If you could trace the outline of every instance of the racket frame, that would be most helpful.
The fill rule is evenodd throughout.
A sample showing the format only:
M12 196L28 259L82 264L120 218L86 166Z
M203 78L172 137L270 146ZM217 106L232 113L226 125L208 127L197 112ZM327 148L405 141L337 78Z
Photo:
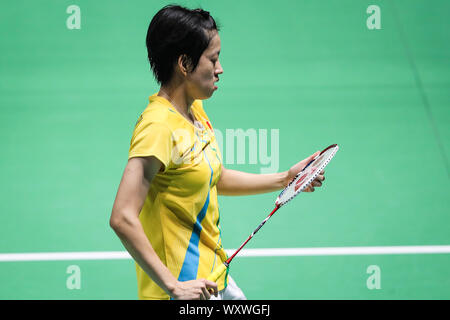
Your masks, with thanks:
M262 227L274 214L277 210L291 200L300 193L304 190L304 188L299 191L294 193L294 195L283 203L278 203L279 199L285 190L289 188L296 180L309 166L312 163L319 157L328 150L332 148L337 147L336 151L332 155L324 164L320 170L317 170L318 173L314 174L310 182L305 185L309 185L313 180L318 175L334 156L338 149L337 144L333 144L322 150L320 154L310 161L291 181L284 189L280 194L277 199L275 203L275 207L272 211L258 226L252 233L241 245L227 260L223 262L223 266L220 266L217 272L213 272L208 278L209 280L216 281L228 268L230 264L233 259L241 250L253 237Z
M302 169L291 181L283 190L279 195L275 203L277 207L282 207L305 189L317 176L326 166L333 157L338 150L339 148L337 144L332 144L323 150ZM285 192L294 184L299 176L303 174L306 169L318 158L328 150L336 147L336 149L329 159L323 164L321 169L316 171L318 172L309 178L310 182L305 184L305 187L296 192L288 199L280 203L280 199Z

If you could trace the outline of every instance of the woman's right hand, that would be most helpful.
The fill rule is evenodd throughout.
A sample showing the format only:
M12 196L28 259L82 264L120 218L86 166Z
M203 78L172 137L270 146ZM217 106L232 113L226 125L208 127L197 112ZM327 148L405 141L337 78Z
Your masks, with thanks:
M173 291L172 296L175 300L209 300L213 293L217 298L218 292L218 288L216 283L206 279L196 279L198 280L182 281L178 281Z

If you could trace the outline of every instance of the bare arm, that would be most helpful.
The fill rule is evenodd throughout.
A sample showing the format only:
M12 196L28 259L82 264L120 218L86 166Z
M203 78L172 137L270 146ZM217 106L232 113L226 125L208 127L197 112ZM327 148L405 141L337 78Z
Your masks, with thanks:
M286 183L287 176L285 172L269 174L254 174L233 170L222 167L222 172L217 185L217 188L219 195L249 195L270 192L283 189Z
M110 219L110 225L116 233L127 250L133 258L141 267L167 294L176 299L209 299L210 295L207 289L212 288L215 294L217 294L217 285L213 282L203 279L183 282L179 282L171 273L167 267L162 263L144 232L143 228L138 217L147 195L152 180L163 165L159 160L154 157L146 158L134 158L130 159L125 169L116 197Z
M248 195L272 192L283 189L313 158L319 154L317 151L316 153L292 166L288 171L270 174L254 174L228 169L222 166L222 172L217 185L218 195ZM320 187L324 178L324 172L323 172L304 190L307 192L313 192L315 187Z

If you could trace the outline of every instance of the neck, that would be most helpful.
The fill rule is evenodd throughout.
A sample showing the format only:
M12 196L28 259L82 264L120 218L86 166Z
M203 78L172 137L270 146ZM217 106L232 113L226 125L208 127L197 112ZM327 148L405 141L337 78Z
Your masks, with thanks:
M188 96L184 87L180 86L161 86L160 90L157 95L162 97L168 100L181 114L189 119L192 118L189 116L190 112L190 108L194 100L192 97Z

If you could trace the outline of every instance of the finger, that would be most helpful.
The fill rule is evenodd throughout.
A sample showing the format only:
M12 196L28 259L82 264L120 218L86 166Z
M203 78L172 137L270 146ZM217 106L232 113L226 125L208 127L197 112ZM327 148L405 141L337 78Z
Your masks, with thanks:
M316 152L300 162L302 166L302 169L311 162L312 162L312 161L316 156L320 154L320 151L318 151Z
M308 161L308 162L317 157L320 153L320 151L316 151L315 153L311 155L306 159L304 159Z
M205 294L202 289L203 288L198 288L198 291L196 291L198 295L198 300L206 300Z
M314 187L321 187L322 185L322 183L320 181L316 180L314 180L312 184Z
M316 178L316 180L323 181L325 180L325 176L323 175L318 175Z
M208 292L212 295L214 295L216 297L218 296L218 292L217 289L215 290L212 288L208 288Z
M209 292L213 294L217 297L218 295L218 288L217 283L216 283L212 281L206 280L205 284L206 284L207 287Z
M205 299L205 300L209 300L211 296L206 287L202 287L202 292Z
M307 164L316 158L320 153L320 151L318 151L316 152L309 157L308 156L308 161L305 163Z

